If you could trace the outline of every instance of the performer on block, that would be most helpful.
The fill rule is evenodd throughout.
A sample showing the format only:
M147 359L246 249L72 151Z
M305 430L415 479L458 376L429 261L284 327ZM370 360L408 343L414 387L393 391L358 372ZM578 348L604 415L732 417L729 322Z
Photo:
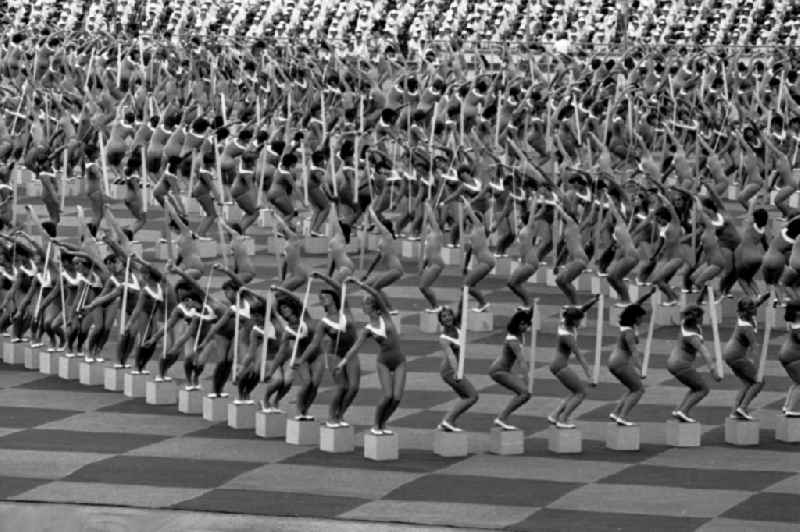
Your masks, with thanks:
M742 382L742 387L736 397L729 417L735 419L753 420L749 412L749 405L763 388L764 382L757 379L758 368L750 357L758 344L757 335L757 308L768 299L769 294L765 294L757 300L746 298L739 300L737 307L737 324L723 351L723 359L733 372Z
M530 326L532 316L530 311L517 311L511 318L506 327L506 336L502 346L500 354L489 367L489 376L497 383L513 392L514 396L494 420L493 424L503 430L519 430L515 426L508 423L508 417L514 412L530 400L531 396L528 389L525 377L512 373L515 362L519 365L523 376L528 374L527 362L522 354L523 336Z
M688 392L672 414L673 417L682 422L695 423L694 419L690 417L691 409L709 394L709 388L704 378L693 366L698 354L702 356L713 378L719 382L722 378L716 370L712 356L704 344L701 331L703 315L702 307L695 305L690 305L681 312L681 324L680 335L673 348L667 360L667 369L677 380L688 388Z

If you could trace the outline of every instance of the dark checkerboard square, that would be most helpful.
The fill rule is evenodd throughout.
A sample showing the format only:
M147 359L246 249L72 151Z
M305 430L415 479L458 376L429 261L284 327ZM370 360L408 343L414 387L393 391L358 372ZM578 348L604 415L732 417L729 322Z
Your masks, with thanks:
M296 516L320 518L333 518L349 511L368 501L356 498L262 491L229 490L220 489L211 491L199 497L182 502L173 507L177 509L197 511L211 511L231 513L276 516Z
M133 398L128 400L123 401L98 409L98 411L105 412L112 412L126 414L168 415L179 416L184 415L177 409L176 405L153 405L147 404L143 398Z
M33 429L10 434L0 438L0 448L48 451L82 452L115 454L124 453L137 448L156 443L163 440L164 436L133 434L70 431L62 430L41 430Z
M51 480L27 478L0 476L0 499L8 499L35 488L40 485L50 482Z
M77 482L112 482L118 484L126 484L205 489L217 487L240 474L260 466L264 464L231 461L205 460L132 456L117 456L85 466L64 479Z
M702 518L687 518L633 514L601 513L551 509L545 508L536 512L526 519L507 528L514 531L535 531L539 532L562 531L621 532L643 532L647 531L670 532L693 532L709 520Z
M20 385L15 388L35 390L48 391L91 393L113 393L105 390L103 386L87 386L82 384L77 380L66 380L62 379L57 376L46 376L42 378Z
M412 481L396 489L385 496L385 500L428 501L506 506L544 507L581 485L576 483L566 483L536 480L516 479L499 479L489 484L486 477L474 476L463 476L432 474Z
M378 471L389 471L419 473L429 473L452 465L462 460L461 458L446 458L438 456L427 450L400 448L399 460L382 462L364 459L362 448L356 448L353 453L334 454L323 452L318 449L314 449L291 457L279 463L338 468L342 468Z
M226 424L228 423L219 423L210 426L207 428L192 432L185 435L187 437L226 439L235 439L256 440L260 440L253 430L241 430L233 429Z
M692 489L727 489L758 492L773 484L792 476L788 473L768 471L737 471L714 469L699 469L664 467L645 465L635 465L601 480L600 483L607 483L637 485L665 486Z
M800 524L800 494L774 493L760 493L754 495L726 512L721 516L726 518L759 521L778 522Z
M32 428L46 423L63 419L78 413L79 411L21 407L10 407L0 406L0 427L13 428Z

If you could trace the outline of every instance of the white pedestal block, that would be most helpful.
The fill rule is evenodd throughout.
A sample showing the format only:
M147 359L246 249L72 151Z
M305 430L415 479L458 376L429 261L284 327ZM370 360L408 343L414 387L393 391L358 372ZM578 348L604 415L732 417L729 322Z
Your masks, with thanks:
M259 215L258 223L260 227L268 228L272 228L275 224L275 220L272 213L272 209L261 209Z
M28 197L34 197L39 198L42 194L43 185L40 180L35 178L28 180L24 183L25 189L25 195Z
M449 266L459 266L459 267L463 265L464 257L463 250L460 248L451 248L446 246L442 248L442 258L445 264Z
M547 267L545 270L545 282L546 286L551 287L557 287L556 282L556 275L552 267Z
M197 415L202 414L203 406L203 394L202 390L190 390L180 389L178 392L178 410L182 413L192 415Z
M82 195L84 191L83 183L84 179L68 179L66 191L67 195L74 197Z
M306 237L303 242L303 249L306 254L315 254L320 255L328 253L328 248L330 239L323 237Z
M99 386L104 384L104 368L102 363L81 361L79 364L79 382L84 385L91 386Z
M688 423L675 420L668 420L665 425L666 435L666 444L675 447L699 447L701 443L702 428L700 423Z
M104 388L109 391L113 391L117 392L124 391L125 375L127 370L123 368L106 367L104 371Z
M24 362L24 368L31 370L38 370L39 366L39 351L27 345L23 350Z
M279 254L283 253L287 245L287 241L283 238L270 236L267 241L267 249L268 253L272 255Z
M204 396L202 402L202 411L203 419L213 422L220 422L227 421L228 417L228 404L230 401L230 397L212 397Z
M420 330L425 333L433 334L441 332L441 325L438 318L438 313L431 313L423 311L419 313L420 319Z
M285 439L286 443L294 445L305 445L314 446L319 445L320 439L320 430L318 422L311 420L306 420L302 421L291 418L286 420L286 434Z
M156 405L172 405L177 403L177 387L174 381L159 382L153 381L146 381L145 390L145 400L147 404Z
M67 357L63 355L59 358L59 369L58 373L60 378L67 380L77 380L79 377L79 359L76 357Z
M681 313L681 305L677 305L666 307L662 305L656 305L654 310L655 314L655 326L659 327L666 326L680 326L681 322L680 311Z
M7 364L20 365L24 363L24 353L23 348L24 344L20 343L11 343L9 340L3 343L3 362Z
M498 276L504 278L508 278L514 266L513 262L510 258L506 257L500 257L495 259L495 267L491 270L490 274L494 276Z
M397 434L385 435L375 435L368 431L364 436L364 457L376 461L386 461L397 460L399 457L399 439Z
M745 420L726 418L725 423L725 442L731 445L740 446L755 446L759 444L760 424L757 420Z
M493 454L502 455L516 455L524 453L524 433L520 430L503 430L499 428L491 428L490 433L489 452Z
M640 430L638 426L621 426L613 422L607 424L606 435L606 447L612 450L621 451L638 451L640 448Z
M473 312L470 310L468 321L468 330L474 332L484 332L493 330L494 315L489 312L481 312L483 313Z
M250 236L244 236L243 244L244 244L245 251L247 255L251 256L255 255L256 251L256 247L254 238Z
M555 427L550 427L548 435L548 451L560 454L576 454L582 452L582 434L580 430L576 429L559 429Z
M466 432L451 432L440 430L434 430L433 450L434 454L445 457L464 457L468 455L468 438Z
M228 405L228 414L227 418L228 426L234 429L255 429L255 420L256 406L255 402L238 402L231 401Z
M287 423L285 414L278 412L269 412L257 411L255 414L255 431L258 436L264 438L279 438L284 439L286 434L286 427Z
M127 187L124 185L113 184L109 184L109 194L113 199L121 200L125 198L127 190Z
M39 372L48 375L58 375L60 353L54 352L43 351L39 353Z
M124 388L123 392L126 397L137 398L146 396L146 383L149 375L145 373L138 373L126 372L124 378Z
M583 271L573 283L577 290L583 292L591 292L594 286L593 279L595 277L594 272Z
M605 277L601 277L597 275L591 275L591 294L602 294L608 296L611 290L611 289L607 282Z
M421 255L422 251L422 245L421 241L413 241L404 239L400 241L400 253L403 258L410 259L419 259Z
M788 418L782 415L778 417L775 433L775 438L779 441L790 443L800 443L800 418Z
M212 239L199 239L195 241L199 255L201 259L212 259L218 256L219 252L219 245L217 241Z
M168 251L169 247L167 242L163 242L159 241L156 247L156 251L157 259L161 261L165 261L169 259L169 253ZM178 257L178 249L177 245L173 241L172 246L173 257Z
M319 430L319 442L320 450L324 452L337 453L346 453L353 452L355 445L354 428L351 426L334 428L330 428L322 424Z

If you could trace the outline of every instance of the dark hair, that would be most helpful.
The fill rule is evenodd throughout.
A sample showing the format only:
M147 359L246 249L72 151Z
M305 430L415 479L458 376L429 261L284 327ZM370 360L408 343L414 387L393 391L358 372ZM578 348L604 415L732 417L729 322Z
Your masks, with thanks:
M631 304L624 308L619 317L619 326L628 327L635 325L636 321L647 314L646 310L640 304Z
M298 301L291 297L287 296L283 294L278 294L276 297L276 308L280 308L282 306L286 306L291 309L293 313L299 317L302 309Z
M800 300L794 300L787 303L785 310L784 316L784 320L788 323L795 322L800 314Z
M663 219L670 221L672 221L672 217L669 209L663 206L658 208L655 212L655 217Z
M681 318L683 322L691 326L697 326L701 323L704 312L703 308L698 305L688 305L681 313Z
M57 228L56 224L52 221L49 220L42 223L42 229L47 233L50 238L55 238L57 234Z
M323 289L320 291L320 295L325 294L331 297L333 300L337 309L340 308L341 303L339 294L335 291L330 289Z
M221 287L223 291L227 290L231 290L236 291L240 288L241 284L231 279L229 279L223 283Z
M768 212L762 208L758 208L753 213L753 220L755 224L759 227L765 227L768 221Z
M519 335L524 327L530 324L532 317L532 310L518 310L510 319L506 328L508 333L515 335Z
M741 315L745 315L749 317L753 316L757 310L757 306L756 302L752 299L748 297L744 297L738 301L737 306L737 314Z
M562 312L562 318L564 322L567 327L574 327L578 325L585 315L584 311L580 307L572 306L567 306Z

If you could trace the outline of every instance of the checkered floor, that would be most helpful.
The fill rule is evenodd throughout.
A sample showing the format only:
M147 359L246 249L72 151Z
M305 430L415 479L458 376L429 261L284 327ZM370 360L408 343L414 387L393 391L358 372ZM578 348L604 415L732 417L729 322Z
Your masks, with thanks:
M695 449L668 448L664 443L664 422L685 390L663 368L676 328L661 328L656 331L647 391L632 418L642 426L640 452L613 452L604 447L607 416L623 388L605 371L576 414L585 441L581 455L557 455L547 452L545 417L566 393L545 368L553 352L560 296L552 288L538 287L543 307L534 396L511 420L526 432L525 455L507 458L487 453L489 423L510 397L489 379L485 371L498 352L504 333L503 328L516 303L500 278L485 283L495 316L494 332L470 335L466 372L481 394L479 402L458 423L469 432L470 454L467 458L441 458L431 453L433 429L456 397L438 376L440 357L435 336L419 332L419 312L424 306L411 273L388 291L402 315L403 345L409 360L406 394L390 425L399 433L401 449L399 461L375 462L364 459L360 447L353 454L331 455L314 448L291 446L281 441L260 439L250 430L239 431L179 413L175 406L150 406L136 399L0 363L0 498L7 500L83 503L285 516L296 516L521 530L795 530L800 519L800 446L776 442L772 431L789 382L773 358L767 366L767 385L753 406L762 426L761 445L755 448L736 448L725 444L722 424L738 388L737 380L729 374L693 413L703 425L703 447ZM368 346L361 358L363 373L360 393L348 416L361 434L370 425L379 390L375 369L376 347ZM262 289L274 274L274 258L264 251L267 231L258 230L259 267ZM460 278L455 268L449 268L437 291L446 302L456 300ZM327 375L312 413L324 420L332 390ZM588 351L595 345L592 315L578 341ZM616 327L607 326L603 344L606 356L613 345ZM720 329L723 342L731 332L730 316ZM774 331L771 343L776 346L782 342L782 332ZM325 257L308 257L312 264L322 266ZM409 261L406 272L417 271Z

